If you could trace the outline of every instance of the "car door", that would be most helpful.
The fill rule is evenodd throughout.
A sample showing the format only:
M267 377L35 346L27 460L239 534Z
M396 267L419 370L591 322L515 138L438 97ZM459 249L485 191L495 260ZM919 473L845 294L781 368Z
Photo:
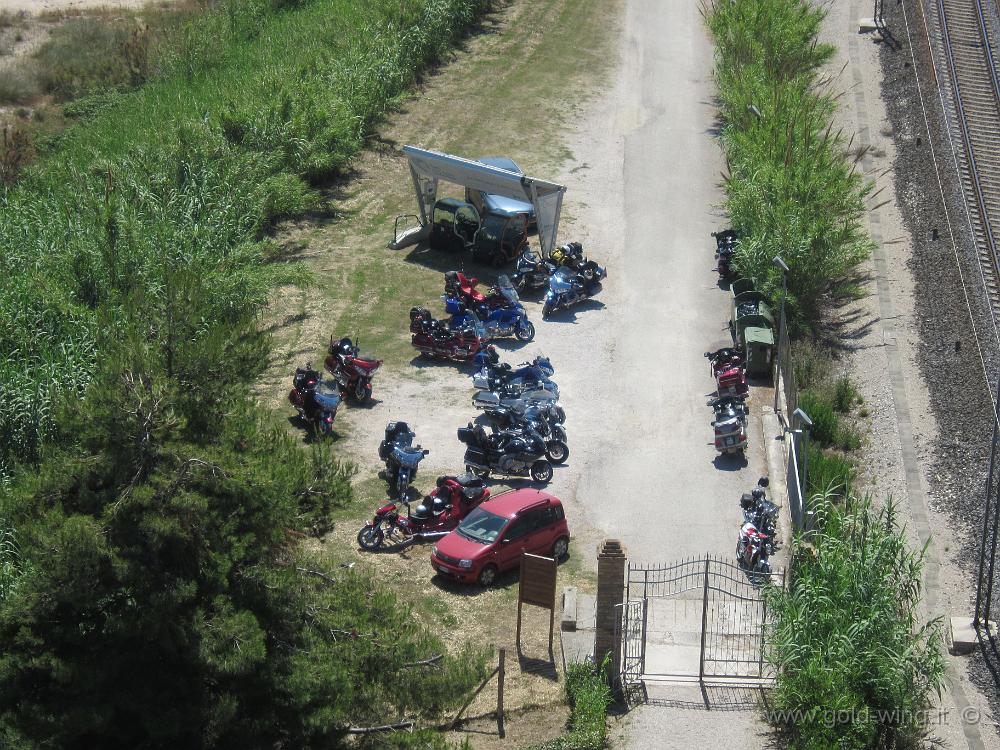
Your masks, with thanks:
M503 533L502 537L497 549L498 566L502 569L509 569L520 565L520 559L525 550L525 546L531 526L531 518L526 514L515 519Z
M552 507L549 506L532 511L532 530L529 535L529 542L525 550L533 554L549 556L555 539L554 532L555 515Z

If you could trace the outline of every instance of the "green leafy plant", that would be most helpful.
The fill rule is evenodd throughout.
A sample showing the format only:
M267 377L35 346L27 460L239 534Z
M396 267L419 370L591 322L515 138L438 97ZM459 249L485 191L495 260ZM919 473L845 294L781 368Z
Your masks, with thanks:
M860 402L860 396L852 381L846 376L842 376L836 380L833 402L835 410L842 413L849 413L855 404Z
M568 731L560 737L537 746L536 750L602 750L606 745L606 734L607 709L611 702L611 697L606 675L607 659L600 670L592 664L582 663L570 665L567 670L566 679L567 698L571 707L571 717Z
M737 270L775 300L782 292L782 274L771 262L779 254L789 266L786 303L791 325L798 330L809 329L821 316L824 301L853 289L852 272L870 253L872 244L862 222L871 188L858 173L843 136L834 127L835 96L820 86L820 70L833 54L833 46L817 41L825 11L806 0L722 0L704 5L705 16L716 41L715 75L721 100L722 142L727 157L726 206L741 239L735 260Z
M824 498L817 499L818 530L796 548L788 589L769 588L769 606L775 618L769 634L767 657L777 670L777 682L769 708L769 719L787 732L790 748L861 750L875 747L920 748L932 694L942 686L945 671L940 620L921 622L918 611L924 552L910 549L892 502L877 510L868 498L858 502L851 512L838 511Z

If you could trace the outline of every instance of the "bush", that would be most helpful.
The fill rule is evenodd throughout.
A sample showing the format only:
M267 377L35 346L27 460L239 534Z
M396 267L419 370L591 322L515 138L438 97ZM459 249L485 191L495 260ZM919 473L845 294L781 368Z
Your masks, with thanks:
M848 413L856 403L860 403L861 398L849 377L845 375L837 379L834 389L833 406L835 410L841 413Z
M597 669L593 664L573 664L567 669L566 682L567 697L571 707L571 715L569 729L565 734L558 738L537 746L536 750L602 750L606 744L606 717L611 698L606 675L607 661L602 669Z
M771 262L779 254L790 267L786 304L792 329L808 329L821 317L823 301L852 288L851 273L870 253L872 243L864 228L865 200L871 191L846 154L847 144L833 125L836 97L820 89L818 78L822 66L831 58L834 48L817 40L825 11L806 0L720 0L711 4L706 18L717 43L715 74L722 103L722 141L729 168L725 178L728 214L741 239L734 264L739 272L776 300L782 289L782 274Z
M0 104L10 105L28 103L39 95L41 90L38 82L33 72L21 64L13 64L6 67L0 77Z
M850 495L857 470L855 463L850 457L836 451L824 449L811 441L808 448L807 482L806 496L811 498L817 495L824 495L832 499L841 499Z
M931 692L941 688L945 671L940 620L920 623L918 613L923 556L908 547L905 530L899 527L892 503L877 512L866 499L851 513L840 513L824 502L819 507L820 526L805 543L797 545L788 589L769 587L767 595L774 618L768 638L767 658L776 669L777 681L769 709L770 720L788 732L791 748L858 750L870 748L919 748L925 731L924 718L931 706Z

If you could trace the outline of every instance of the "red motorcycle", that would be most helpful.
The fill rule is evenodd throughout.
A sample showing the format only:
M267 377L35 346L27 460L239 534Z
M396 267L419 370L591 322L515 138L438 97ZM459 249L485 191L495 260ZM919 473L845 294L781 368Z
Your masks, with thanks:
M745 396L749 391L749 386L746 379L744 354L740 348L724 348L711 352L706 352L705 356L709 359L711 371L716 380L718 396Z
M468 324L459 328L450 328L448 321L433 319L427 308L415 307L410 310L410 321L411 343L422 355L459 361L466 361L474 357L485 344L487 339L482 323L475 320Z
M372 551L379 549L388 537L391 542L398 544L405 542L440 538L452 531L469 512L489 498L491 492L482 480L471 473L458 476L442 476L438 478L436 487L414 510L406 500L390 503L378 509L372 521L367 522L358 533L357 542L362 549ZM400 513L400 504L406 505L406 515Z
M329 354L325 360L325 367L339 385L344 396L352 396L359 404L363 404L372 396L372 379L375 372L382 364L382 360L363 357L359 355L359 348L350 338L346 337L335 343L331 336Z
M480 283L479 279L474 277L466 277L462 271L450 271L445 273L445 296L455 297L467 307L475 310L484 305L489 308L504 307L510 304L508 298L503 294L498 286L491 287L485 295L476 288Z

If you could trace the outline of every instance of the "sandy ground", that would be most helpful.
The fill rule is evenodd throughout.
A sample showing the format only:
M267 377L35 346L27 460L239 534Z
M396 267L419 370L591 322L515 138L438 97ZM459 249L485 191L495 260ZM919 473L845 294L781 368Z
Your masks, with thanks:
M0 11L25 11L31 14L56 11L74 11L89 8L136 8L147 4L148 0L0 0ZM169 0L160 0L160 2L169 2Z

